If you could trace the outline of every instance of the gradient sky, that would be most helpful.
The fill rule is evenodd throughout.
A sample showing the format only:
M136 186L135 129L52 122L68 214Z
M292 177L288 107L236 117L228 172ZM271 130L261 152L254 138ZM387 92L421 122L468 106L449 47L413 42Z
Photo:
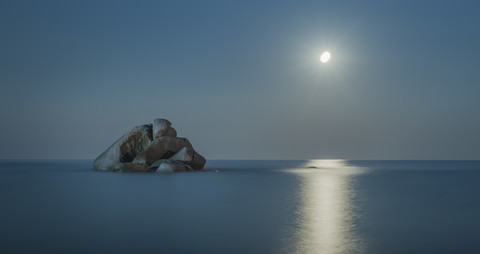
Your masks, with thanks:
M160 117L170 119L180 136L189 138L198 152L208 159L299 159L322 158L367 159L480 159L480 14L480 1L169 1L4 1L0 2L0 141L0 158L95 158L130 128ZM320 64L319 55L325 50L332 52L332 60L327 64Z

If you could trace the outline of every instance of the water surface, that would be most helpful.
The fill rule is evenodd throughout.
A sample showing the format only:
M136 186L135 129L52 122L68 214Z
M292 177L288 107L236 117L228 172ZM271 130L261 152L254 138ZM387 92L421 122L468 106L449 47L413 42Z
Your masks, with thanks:
M0 253L480 253L480 161L355 161L333 160L291 161L209 161L205 172L166 174L96 172L92 170L92 160L23 160L19 161L3 160L0 164Z

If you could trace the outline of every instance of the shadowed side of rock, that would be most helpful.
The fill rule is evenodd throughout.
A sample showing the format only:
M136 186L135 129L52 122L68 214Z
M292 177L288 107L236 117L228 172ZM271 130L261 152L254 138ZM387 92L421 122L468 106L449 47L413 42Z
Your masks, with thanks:
M148 124L135 127L120 138L98 157L94 161L94 170L113 171L118 171L121 167L119 163L127 163L132 162L135 157L143 152L149 146L152 141L152 125Z

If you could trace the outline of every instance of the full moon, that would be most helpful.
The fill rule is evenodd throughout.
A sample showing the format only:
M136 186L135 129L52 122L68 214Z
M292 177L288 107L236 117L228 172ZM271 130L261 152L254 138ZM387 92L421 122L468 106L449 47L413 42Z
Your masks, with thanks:
M331 56L330 52L326 51L325 52L321 54L320 59L321 62L324 63L328 62L330 60Z

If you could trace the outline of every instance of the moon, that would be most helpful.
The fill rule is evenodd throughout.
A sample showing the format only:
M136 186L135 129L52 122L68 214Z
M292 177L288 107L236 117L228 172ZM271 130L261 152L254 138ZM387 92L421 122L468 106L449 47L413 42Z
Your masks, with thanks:
M327 63L330 60L331 56L330 52L326 51L322 53L320 57L320 61L323 63Z

